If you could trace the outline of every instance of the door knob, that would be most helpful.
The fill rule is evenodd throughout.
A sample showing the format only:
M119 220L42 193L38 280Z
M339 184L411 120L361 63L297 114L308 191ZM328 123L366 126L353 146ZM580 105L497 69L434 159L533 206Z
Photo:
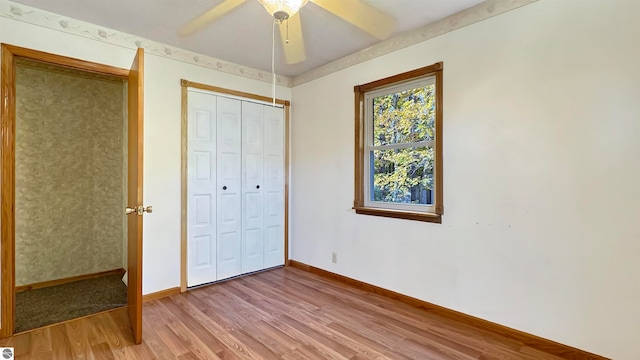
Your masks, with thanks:
M144 206L138 206L136 207L126 207L125 210L125 214L128 215L132 214L143 215L144 212L150 213L154 212L152 206L142 207Z
M260 189L260 185L258 185L257 184L256 189Z
M223 188L221 189L226 190L227 188L227 186L223 186Z

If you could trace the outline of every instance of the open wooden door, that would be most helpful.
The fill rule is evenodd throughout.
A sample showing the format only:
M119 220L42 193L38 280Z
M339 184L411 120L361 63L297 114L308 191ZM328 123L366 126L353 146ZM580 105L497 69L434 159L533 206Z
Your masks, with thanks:
M143 88L144 78L143 74L144 62L144 50L139 48L132 64L128 80L128 206L126 210L128 233L128 311L135 343L140 344L142 340L142 254L143 214L152 208L143 208L143 99L144 95Z

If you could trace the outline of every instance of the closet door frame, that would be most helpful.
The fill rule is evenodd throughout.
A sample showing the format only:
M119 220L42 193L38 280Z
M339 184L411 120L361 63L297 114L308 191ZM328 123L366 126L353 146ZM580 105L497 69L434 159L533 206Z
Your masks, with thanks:
M187 147L188 141L188 92L190 88L204 90L226 95L243 98L249 100L256 100L264 102L273 102L272 98L254 94L224 88L190 81L182 78L181 83L182 122L181 127L181 213L181 282L180 286L181 292L187 291L187 249L188 245L187 230L188 225L187 220L187 202L188 198L187 194L188 178L188 151ZM289 266L288 235L289 191L289 174L290 168L289 163L290 133L289 129L290 109L290 100L276 99L274 103L283 106L284 116L284 142L284 156L285 160L284 175L284 266Z

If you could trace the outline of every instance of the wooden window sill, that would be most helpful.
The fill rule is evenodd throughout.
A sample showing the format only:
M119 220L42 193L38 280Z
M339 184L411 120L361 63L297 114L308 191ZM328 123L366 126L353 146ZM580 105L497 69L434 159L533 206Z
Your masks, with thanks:
M431 213L422 213L398 210L383 209L367 207L353 207L357 214L378 216L410 220L427 222L436 223L440 224L442 219L442 215Z

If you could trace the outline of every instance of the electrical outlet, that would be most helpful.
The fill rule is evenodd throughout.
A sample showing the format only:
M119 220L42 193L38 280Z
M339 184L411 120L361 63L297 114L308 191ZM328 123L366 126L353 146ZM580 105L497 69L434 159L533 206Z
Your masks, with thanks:
M338 253L334 252L332 254L332 263L337 263L337 254Z

